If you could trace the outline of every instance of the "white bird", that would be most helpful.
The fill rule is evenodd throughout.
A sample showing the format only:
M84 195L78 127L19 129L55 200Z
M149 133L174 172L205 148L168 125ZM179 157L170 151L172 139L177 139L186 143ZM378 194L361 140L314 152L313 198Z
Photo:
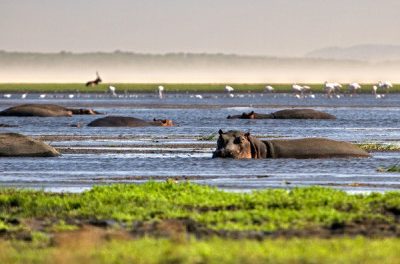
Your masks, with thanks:
M3 97L7 98L11 98L13 96L10 94L4 94Z
M21 95L21 99L26 99L27 95L27 93L25 93Z
M372 92L375 96L377 94L377 90L378 88L375 84L372 88Z
M325 82L324 85L324 90L326 93L328 98L331 98L333 94L336 94L336 92L340 92L340 87L341 89L342 85L336 82L332 83L328 82Z
M46 98L46 94L42 94L38 97L42 99Z
M74 94L70 94L68 95L69 99L73 99L74 98Z
M381 82L383 81L379 81L377 85L378 87L378 89L381 89L384 90L387 94L389 90L391 88L393 88L393 84L391 82L387 81Z
M303 98L304 96L304 92L308 92L310 91L310 87L308 86L302 86L297 84L293 84L292 87L292 89L295 93L297 98Z
M234 90L234 88L230 86L226 85L225 87L225 91L229 93L233 92Z
M199 94L197 94L196 93L195 98L199 99L203 99L203 96Z
M303 91L303 86L297 84L293 84L292 86L292 90L296 92L300 92Z
M348 86L349 94L350 92L351 96L357 93L357 90L360 90L362 88L360 84L358 83L350 83Z
M112 96L115 97L117 96L116 91L116 87L112 86L109 86L108 89Z
M163 95L164 87L160 85L159 87L158 85L158 90L159 98L162 99L163 99Z
M230 93L229 96L229 97L233 98L234 96L234 95Z
M265 91L269 92L273 92L274 91L274 87L270 86L271 85L266 85L265 87Z

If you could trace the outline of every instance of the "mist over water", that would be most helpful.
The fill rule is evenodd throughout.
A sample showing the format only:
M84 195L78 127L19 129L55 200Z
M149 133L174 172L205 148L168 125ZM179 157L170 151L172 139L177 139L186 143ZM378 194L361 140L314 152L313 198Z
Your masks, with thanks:
M2 52L0 56L0 82L85 82L94 78L97 70L105 83L120 82L155 83L161 82L182 83L225 83L229 82L246 83L273 83L286 82L293 83L297 82L318 83L326 81L351 82L376 82L380 80L389 80L393 82L400 82L400 61L381 62L354 61L302 58L280 58L256 56L246 56L215 54L182 54L184 53L158 55L127 53L91 53L83 54L61 53L44 54L28 53L8 53Z

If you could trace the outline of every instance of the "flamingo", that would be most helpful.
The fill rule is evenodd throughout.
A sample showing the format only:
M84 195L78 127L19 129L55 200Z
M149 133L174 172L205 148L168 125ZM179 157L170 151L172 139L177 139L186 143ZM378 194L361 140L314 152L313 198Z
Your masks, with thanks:
M158 86L158 90L159 98L162 99L163 99L163 96L164 86L160 86L162 85Z
M304 93L306 89L302 86L297 84L293 84L292 86L292 90L295 92L295 96L298 98L302 98L304 97Z
M350 83L348 86L349 94L350 92L351 96L356 94L358 89L359 91L362 88L360 84L358 83Z
M46 94L42 94L38 97L42 99L46 98Z
M199 99L203 99L203 96L199 94L197 94L196 93L195 98Z
M325 82L324 85L324 90L326 93L328 98L332 98L332 95L335 94L337 98L340 98L340 95L336 95L336 92L340 92L340 87L341 89L342 85L336 82L332 83L328 82Z
M225 91L229 93L233 92L234 90L234 88L228 85L225 86Z
M13 96L10 94L4 94L3 97L6 98L11 98Z
M270 86L271 85L266 85L265 87L265 91L270 92L274 92L274 87Z
M26 99L27 95L27 93L25 93L21 95L21 99Z
M391 82L387 81L381 82L383 81L379 81L377 85L378 87L378 89L381 89L384 90L387 94L389 90L391 88L393 88L393 84Z
M74 98L74 94L70 94L68 95L69 99L73 99Z

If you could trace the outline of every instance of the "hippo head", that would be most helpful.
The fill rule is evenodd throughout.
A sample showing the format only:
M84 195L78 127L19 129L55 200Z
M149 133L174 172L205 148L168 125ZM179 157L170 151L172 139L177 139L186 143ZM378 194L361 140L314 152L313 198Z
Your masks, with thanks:
M164 120L154 118L153 121L153 122L158 123L162 126L174 126L173 121L169 119L162 119Z
M232 158L237 159L266 158L267 150L265 143L262 142L254 137L251 136L250 133L246 133L239 131L229 131L224 133L222 130L219 130L219 137L217 143L217 148L213 154L213 158Z
M240 115L233 115L235 116L228 115L227 119L255 119L256 117L255 113L254 112L253 110L252 112L246 113L244 112Z
M240 118L247 119L255 119L255 115L254 111L252 111L248 113L242 113L242 117Z

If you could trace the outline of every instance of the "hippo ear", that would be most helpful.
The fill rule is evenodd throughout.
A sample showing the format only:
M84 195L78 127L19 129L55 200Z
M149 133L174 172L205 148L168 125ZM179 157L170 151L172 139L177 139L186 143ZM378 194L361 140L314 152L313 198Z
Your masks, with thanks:
M248 114L251 115L255 114L254 113L254 111L252 111Z
M245 135L246 137L249 141L251 148L251 152L252 158L257 159L266 158L267 156L267 149L265 144L256 138L251 136L249 132L248 131Z
M157 121L157 119L155 118L153 118L153 121Z
M223 133L222 129L221 129L218 131L219 135L222 135Z

